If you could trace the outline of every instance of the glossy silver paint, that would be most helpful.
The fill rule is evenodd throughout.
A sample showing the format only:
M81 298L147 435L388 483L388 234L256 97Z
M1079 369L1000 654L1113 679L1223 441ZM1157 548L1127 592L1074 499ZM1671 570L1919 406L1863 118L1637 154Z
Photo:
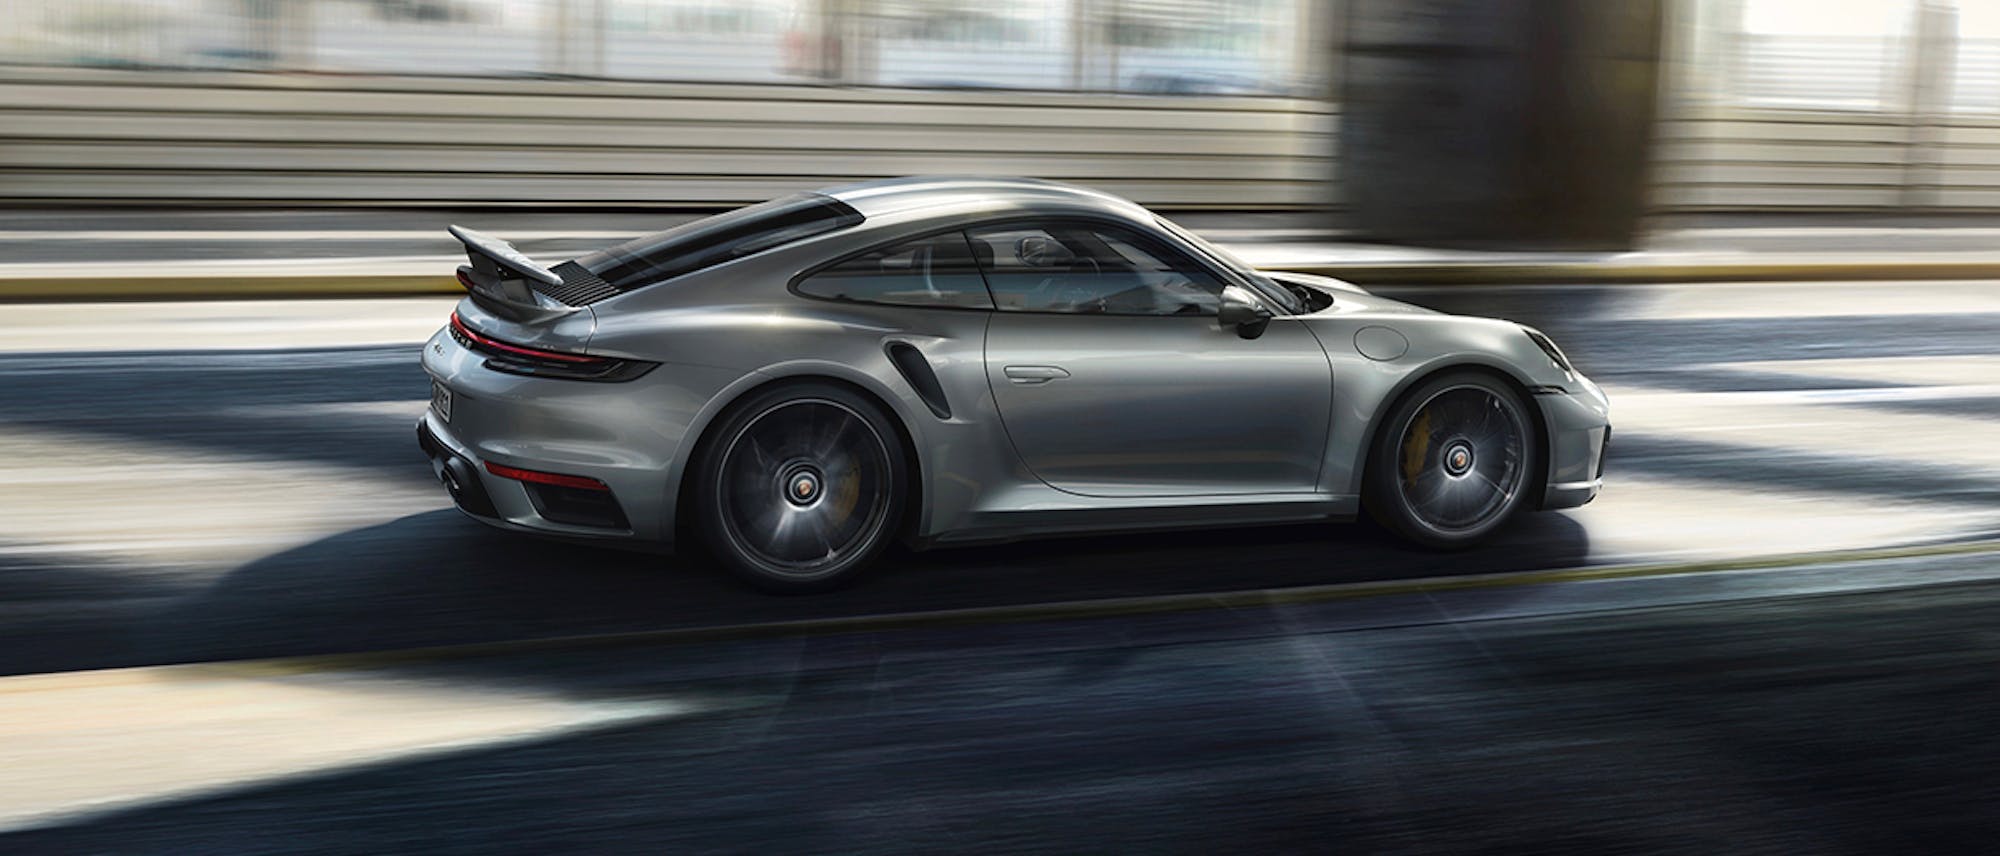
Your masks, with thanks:
M523 344L659 362L662 366L629 383L592 383L497 374L441 330L424 348L424 369L455 393L453 418L423 417L440 441L477 462L593 477L611 487L632 525L628 532L559 525L538 516L519 483L480 472L505 527L558 534L671 543L683 490L705 431L739 396L789 378L822 378L851 384L885 406L914 453L916 500L906 537L917 545L1065 532L1349 517L1357 511L1364 456L1385 410L1412 384L1440 370L1478 366L1528 391L1549 467L1535 479L1545 508L1579 505L1595 496L1609 406L1595 384L1558 366L1512 322L1437 314L1322 277L1273 273L1271 277L1319 290L1332 302L1314 313L1287 316L1274 301L1262 301L1275 316L1261 337L1245 339L1212 317L1045 314L844 303L799 296L789 286L800 274L858 251L945 229L1019 218L1087 218L1146 231L1200 259L1216 251L1181 238L1133 202L1079 188L1022 180L916 178L824 190L865 214L865 222L576 309L551 322L507 322L464 300L457 311L477 330ZM913 346L932 367L949 404L950 418L935 416L887 355L895 342ZM1248 287L1218 263L1215 274Z
M1261 338L1245 339L1208 317L1081 315L995 313L986 331L987 376L1008 438L1028 469L1053 488L1090 497L1221 496L1275 492L1310 494L1317 490L1324 458L1334 388L1330 365L1319 342L1303 322L1276 318ZM1048 381L1013 377L1009 371L1037 365L1063 370L1065 377Z

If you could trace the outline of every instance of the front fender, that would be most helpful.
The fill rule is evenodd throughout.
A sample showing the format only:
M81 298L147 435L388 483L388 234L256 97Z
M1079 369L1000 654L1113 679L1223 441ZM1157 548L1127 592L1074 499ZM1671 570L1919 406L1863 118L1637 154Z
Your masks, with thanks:
M1368 454L1385 415L1413 386L1444 371L1469 368L1489 371L1514 383L1529 398L1537 389L1575 382L1572 376L1553 364L1516 324L1497 320L1438 315L1397 315L1393 316L1361 315L1313 319L1334 367L1335 405L1321 490L1343 496L1359 496ZM1369 327L1387 327L1409 341L1407 351L1389 360L1365 356L1355 343L1357 333ZM1540 409L1530 400L1530 412L1546 442Z

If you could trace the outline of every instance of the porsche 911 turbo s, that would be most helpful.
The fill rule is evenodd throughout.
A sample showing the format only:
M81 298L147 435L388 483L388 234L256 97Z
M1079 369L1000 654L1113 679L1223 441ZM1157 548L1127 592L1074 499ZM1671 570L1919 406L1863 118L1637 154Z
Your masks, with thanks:
M1577 507L1598 495L1609 428L1607 399L1545 334L1508 321L1438 314L1320 276L1258 271L1134 203L1089 189L1024 179L924 178L868 182L786 197L699 220L547 267L500 240L453 225L470 261L457 272L469 295L422 351L433 394L417 434L439 477L462 511L495 527L549 535L663 545L694 540L750 583L775 592L823 589L851 579L893 541L925 546L1069 533L1341 519L1365 513L1412 542L1440 550L1474 545L1524 509Z

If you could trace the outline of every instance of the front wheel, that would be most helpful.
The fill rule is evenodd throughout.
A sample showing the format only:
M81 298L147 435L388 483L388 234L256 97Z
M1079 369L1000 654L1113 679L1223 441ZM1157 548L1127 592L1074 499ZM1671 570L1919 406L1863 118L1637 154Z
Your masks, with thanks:
M1371 453L1363 498L1372 517L1387 528L1419 544L1441 550L1471 546L1498 528L1522 507L1542 456L1524 398L1503 380L1478 372L1452 372L1428 380L1406 394L1390 413Z
M876 405L844 387L819 382L780 386L752 395L723 419L700 464L698 495L704 539L716 558L754 586L778 593L817 591L840 585L865 568L886 546L901 515L906 477L896 431Z

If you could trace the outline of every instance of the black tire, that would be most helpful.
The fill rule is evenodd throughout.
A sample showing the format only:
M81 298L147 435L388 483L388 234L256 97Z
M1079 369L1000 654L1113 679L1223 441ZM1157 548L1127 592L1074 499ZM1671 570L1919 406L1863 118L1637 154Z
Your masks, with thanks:
M1503 379L1478 371L1451 371L1426 380L1402 396L1388 414L1370 452L1362 500L1372 519L1407 540L1432 549L1462 549L1483 540L1526 506L1544 455L1527 400Z
M824 382L788 383L756 392L732 407L711 432L698 462L695 502L703 540L718 561L748 583L766 591L785 594L823 591L844 584L866 569L892 539L903 514L907 475L900 435L878 405L846 387Z

